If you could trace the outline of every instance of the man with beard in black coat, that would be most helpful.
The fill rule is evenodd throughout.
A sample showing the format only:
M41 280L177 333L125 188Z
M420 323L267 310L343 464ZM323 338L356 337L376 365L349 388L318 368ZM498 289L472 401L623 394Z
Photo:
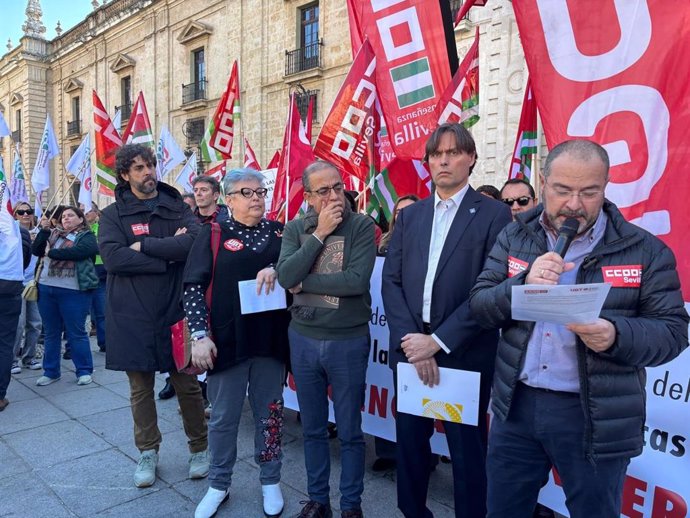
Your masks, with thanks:
M151 149L143 144L124 145L116 155L117 186L115 190L115 203L104 209L100 222L99 235L100 252L108 274L106 318L106 369L126 371L130 385L131 406L134 423L135 443L141 454L134 476L136 487L149 487L155 482L159 446L162 439L157 423L154 387L156 371L169 372L177 395L191 454L189 472L190 479L203 478L208 474L207 433L201 390L194 376L177 372L172 355L171 327L185 316L181 303L182 275L187 257L200 226L191 210L174 188L157 180L155 170L156 159Z

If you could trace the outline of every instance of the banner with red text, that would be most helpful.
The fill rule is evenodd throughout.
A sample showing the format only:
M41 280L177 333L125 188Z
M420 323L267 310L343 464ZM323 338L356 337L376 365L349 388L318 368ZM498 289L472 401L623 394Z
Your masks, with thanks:
M690 153L690 104L688 98L687 78L690 73L690 38L686 27L690 15L690 3L655 0L606 1L580 0L577 4L563 0L522 0L513 4L535 95L549 148L567 139L586 138L597 141L607 149L611 160L610 181L605 195L621 209L627 219L655 234L672 248L677 260L686 308L690 308L690 249L684 234L690 215L687 200L690 184L687 166ZM624 493L622 516L633 518L687 517L690 500L690 458L686 444L690 431L690 421L687 417L690 403L690 354L686 351L680 358L664 366L648 370L647 393L648 406L644 453L631 461ZM550 485L543 496L545 503L564 513L563 494Z
M356 3L357 15L364 36L369 39L376 57L376 84L392 147L397 157L405 159L421 159L424 154L424 146L429 135L437 125L438 115L435 110L440 97L451 78L443 25L439 3L420 0L363 0Z

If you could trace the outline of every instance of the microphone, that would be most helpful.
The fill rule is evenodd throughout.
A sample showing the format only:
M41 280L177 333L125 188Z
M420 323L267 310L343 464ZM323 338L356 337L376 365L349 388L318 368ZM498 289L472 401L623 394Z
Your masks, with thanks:
M578 230L579 224L577 218L567 218L564 222L559 231L558 237L554 247L553 251L561 256L561 258L564 258L570 245Z

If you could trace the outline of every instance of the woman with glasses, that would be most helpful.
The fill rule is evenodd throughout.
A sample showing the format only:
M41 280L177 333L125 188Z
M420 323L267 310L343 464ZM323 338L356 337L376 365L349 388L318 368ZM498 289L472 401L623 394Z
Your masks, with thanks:
M22 299L22 304L14 347L14 352L11 374L19 374L24 367L32 370L38 370L42 368L41 362L35 358L37 344L41 330L41 318L36 301L29 301ZM36 234L36 219L32 208L27 202L19 202L13 211L15 219L19 222L19 226L28 230L33 241ZM24 271L24 282L25 286L33 279L38 258L32 255L29 265Z
M68 206L61 211L59 224L51 229L51 222L44 216L39 223L41 228L32 245L32 254L43 258L43 265L38 281L38 305L45 332L45 349L43 363L44 375L38 378L35 385L44 386L57 382L61 378L60 360L61 336L64 329L71 347L71 355L75 368L78 385L86 385L92 382L93 364L89 339L85 324L91 305L93 291L99 283L94 264L95 257L98 252L96 237L89 228L83 213L78 207Z
M283 497L279 486L282 454L281 445L283 412L282 393L288 355L287 329L290 315L285 309L246 314L242 314L238 286L239 281L256 280L257 294L282 289L276 282L275 264L280 254L283 224L264 219L266 189L263 185L263 175L247 168L230 171L224 179L225 200L231 212L230 220L204 225L188 257L184 278L184 303L192 341L192 361L194 365L208 371L207 393L213 409L208 426L210 466L208 491L196 508L195 518L205 518L215 514L220 504L227 499L237 452L237 433L245 398L247 394L255 417L254 458L260 469L259 474L262 487L264 514L277 517L283 510Z

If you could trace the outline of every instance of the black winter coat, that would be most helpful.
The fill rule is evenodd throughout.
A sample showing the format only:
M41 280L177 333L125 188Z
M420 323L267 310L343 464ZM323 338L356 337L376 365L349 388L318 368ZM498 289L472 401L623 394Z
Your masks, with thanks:
M116 187L115 203L105 208L100 219L99 236L100 253L107 271L106 314L106 369L150 372L155 371L170 371L175 368L171 350L171 326L184 317L181 301L183 271L188 254L199 231L199 225L196 218L177 190L166 184L158 182L159 204L152 213L143 202L136 198L128 185ZM141 242L141 253L128 248L134 242ZM175 231L186 226L187 233L175 236Z
M675 358L688 344L688 314L684 308L674 254L662 241L644 230L627 222L613 204L606 201L603 207L608 219L604 235L589 256L585 258L577 274L577 284L603 282L602 266L641 265L642 273L640 287L611 287L600 316L615 324L616 336L613 346L601 354L588 349L578 338L577 349L581 400L585 417L584 454L592 460L636 456L642 452L646 399L645 388L646 380L645 367L663 364ZM508 226L500 233L470 296L470 308L482 326L503 328L497 355L491 406L496 417L503 420L507 418L529 340L535 323L511 320L511 286L524 284L529 269L508 278L508 257L513 257L531 265L536 258L547 252L547 238L538 220L543 209L541 205Z

